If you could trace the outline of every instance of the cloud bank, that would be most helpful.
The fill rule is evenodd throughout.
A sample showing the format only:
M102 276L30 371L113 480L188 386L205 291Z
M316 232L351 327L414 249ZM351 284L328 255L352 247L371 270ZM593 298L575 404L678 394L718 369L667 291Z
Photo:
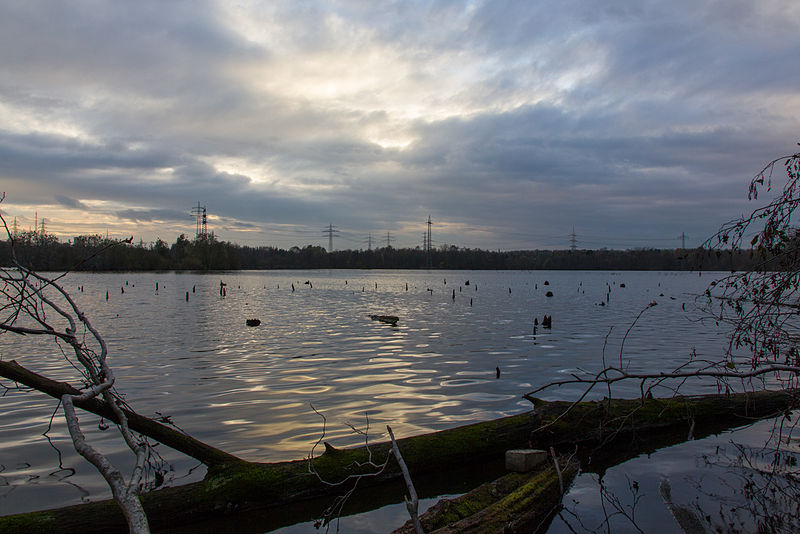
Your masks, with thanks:
M250 245L328 244L321 230L331 223L341 231L334 248L366 248L370 233L376 243L389 232L395 246L421 246L428 215L432 217L434 243L494 249L567 248L573 226L581 248L674 247L688 234L687 245L696 246L726 220L747 211L746 182L769 159L795 150L800 112L800 33L800 7L793 1L737 2L623 2L607 8L586 1L502 2L356 2L332 2L56 2L8 2L0 6L0 180L7 197L3 212L24 222L46 216L49 230L63 236L107 232L149 241L195 231L190 209L200 201L209 211L209 226L220 238Z

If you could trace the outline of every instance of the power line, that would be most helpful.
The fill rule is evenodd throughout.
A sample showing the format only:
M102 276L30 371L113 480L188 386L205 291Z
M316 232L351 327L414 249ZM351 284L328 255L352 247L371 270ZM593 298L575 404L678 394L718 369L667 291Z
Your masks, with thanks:
M336 227L330 224L327 228L323 229L323 234L327 234L329 243L328 252L333 252L333 239L334 235L338 235L339 231Z
M196 237L198 239L207 235L207 213L206 206L202 206L198 200L197 206L193 207L191 211L196 220Z
M430 269L432 268L432 257L431 242L432 238L431 233L431 229L432 225L431 216L429 215L427 222L427 229L426 250L427 268Z
M345 235L339 234L337 237L346 241L353 243L360 244L364 243L364 241L365 240L352 237Z

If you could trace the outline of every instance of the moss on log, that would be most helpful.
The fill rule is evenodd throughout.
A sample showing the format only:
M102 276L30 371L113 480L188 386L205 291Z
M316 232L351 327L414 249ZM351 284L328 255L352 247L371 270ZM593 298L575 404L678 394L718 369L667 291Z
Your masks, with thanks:
M418 473L445 473L455 467L499 459L510 448L574 449L576 445L595 453L609 451L627 458L634 454L687 439L691 427L697 437L749 423L757 419L781 414L798 406L796 392L779 391L662 399L583 402L574 406L566 402L534 401L534 411L499 419L397 440L413 478ZM225 463L210 467L205 479L201 482L153 491L141 497L153 529L167 528L176 522L186 524L222 515L267 508L343 492L342 488L322 484L308 469L308 461L269 463ZM48 525L56 525L59 532L125 532L126 527L112 500L0 518L0 533L33 532L50 532ZM360 447L330 451L314 459L315 468L325 480L335 482L366 471L355 466L355 462L366 462L369 451ZM361 479L359 488L395 481L400 477L396 464L392 462L382 475ZM382 462L391 446L388 442L370 446L373 461Z
M486 534L520 532L537 532L547 525L560 504L563 495L561 484L567 489L578 472L578 464L575 460L567 462L560 458L562 481L550 459L529 473L509 473L493 481L481 485L464 495L451 499L442 499L419 517L424 530L430 534L481 533ZM391 534L416 534L410 521Z

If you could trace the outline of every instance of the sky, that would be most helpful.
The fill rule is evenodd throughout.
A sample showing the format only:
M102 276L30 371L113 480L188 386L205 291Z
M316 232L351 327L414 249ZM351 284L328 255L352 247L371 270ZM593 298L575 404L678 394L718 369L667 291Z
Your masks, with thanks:
M325 228L334 228L333 249L422 246L430 215L432 244L496 250L568 248L573 242L580 248L670 248L698 246L725 222L755 208L747 199L748 180L773 158L796 152L800 131L800 2L789 0L486 1L316 1L41 1L0 3L0 189L6 194L0 208L8 222L25 231L44 218L47 232L65 240L84 233L173 242L181 232L194 237L193 206L206 206L208 230L220 239L250 246L329 246Z

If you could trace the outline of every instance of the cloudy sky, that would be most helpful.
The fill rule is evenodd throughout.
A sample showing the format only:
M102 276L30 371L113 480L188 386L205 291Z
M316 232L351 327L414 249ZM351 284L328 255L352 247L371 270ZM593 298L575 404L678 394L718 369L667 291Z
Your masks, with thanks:
M180 232L194 235L193 205L207 206L209 227L219 238L249 245L328 245L322 230L331 223L338 231L333 248L364 248L386 244L388 231L393 246L421 246L430 214L434 243L493 249L567 248L573 226L580 248L676 247L685 233L687 246L696 246L723 222L753 208L746 200L748 180L771 158L795 152L800 135L800 3L795 0L487 1L122 1L74 0L69 2L17 1L0 3L0 187L6 194L2 213L25 230L44 217L47 231L65 239L87 233L173 242Z

